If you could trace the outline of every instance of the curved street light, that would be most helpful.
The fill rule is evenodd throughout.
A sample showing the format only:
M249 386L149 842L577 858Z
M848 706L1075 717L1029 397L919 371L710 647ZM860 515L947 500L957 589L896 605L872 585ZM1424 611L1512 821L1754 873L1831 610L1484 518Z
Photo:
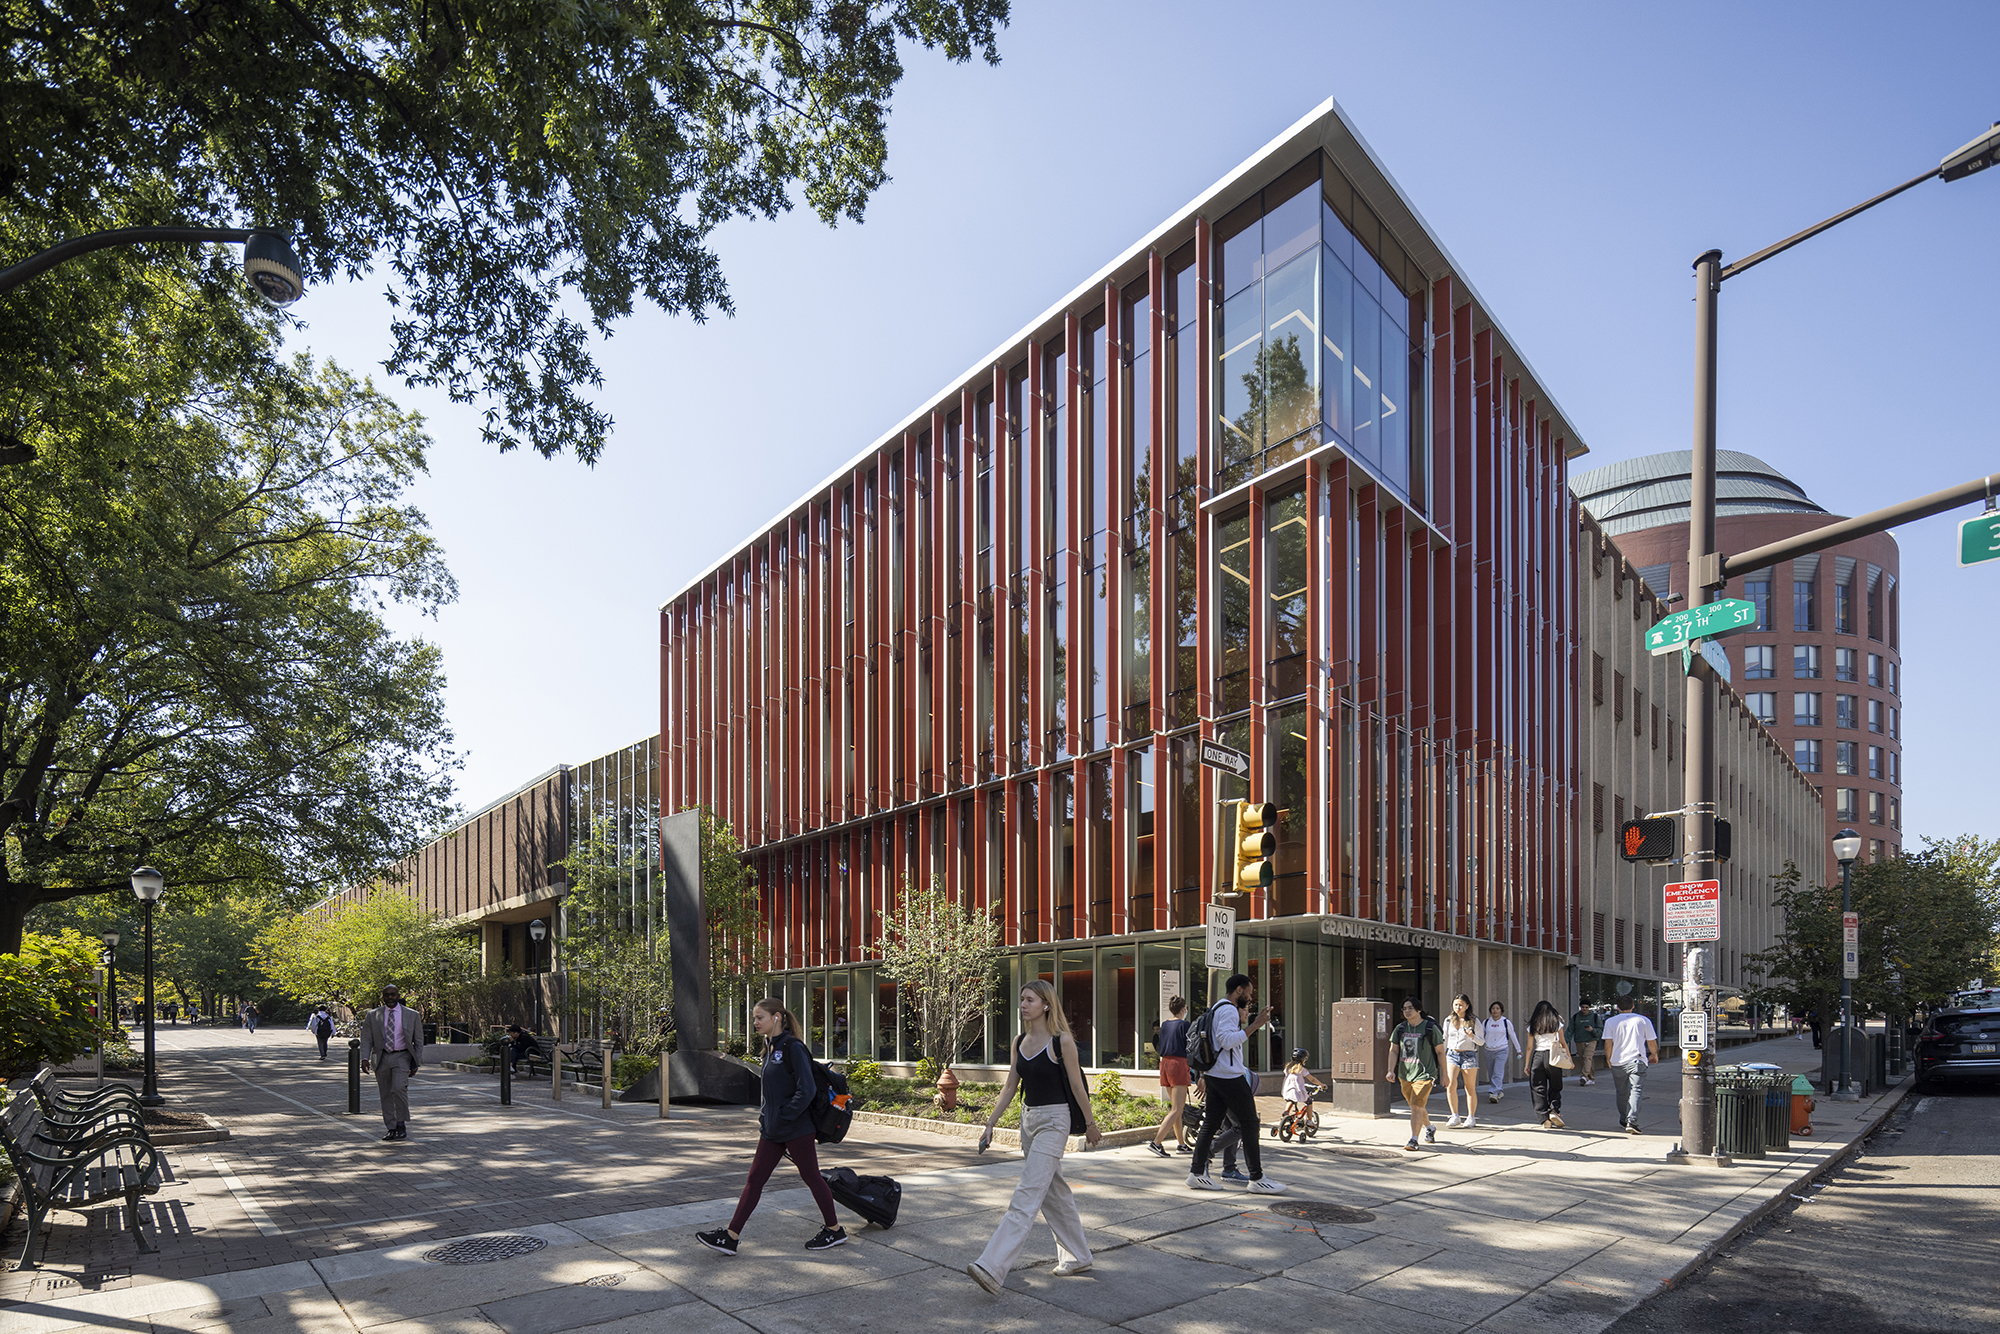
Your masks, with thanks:
M103 248L159 242L221 242L242 244L245 279L267 303L281 308L297 301L304 292L303 268L286 235L276 230L177 226L149 226L114 229L65 241L0 272L0 295L10 291L21 283L67 261Z

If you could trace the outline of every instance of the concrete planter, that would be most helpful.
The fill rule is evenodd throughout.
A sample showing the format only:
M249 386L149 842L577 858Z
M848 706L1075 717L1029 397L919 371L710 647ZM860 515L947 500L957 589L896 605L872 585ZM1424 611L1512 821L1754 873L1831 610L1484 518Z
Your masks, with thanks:
M150 1133L149 1138L155 1146L163 1147L192 1145L226 1141L232 1137L229 1129L217 1119L205 1114L198 1114L210 1127L205 1130L163 1131Z

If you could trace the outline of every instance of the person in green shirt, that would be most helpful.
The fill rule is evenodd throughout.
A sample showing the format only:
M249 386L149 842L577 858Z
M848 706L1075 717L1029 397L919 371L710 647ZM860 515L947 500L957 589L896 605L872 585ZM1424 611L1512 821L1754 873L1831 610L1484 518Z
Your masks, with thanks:
M1405 1148L1411 1152L1419 1148L1419 1133L1427 1143L1435 1143L1435 1129L1428 1120L1427 1101L1445 1059L1445 1039L1442 1031L1435 1021L1425 1015L1415 998L1406 998L1402 1005L1403 1020L1391 1033L1391 1067L1384 1078L1398 1084L1411 1113L1411 1134Z
M1603 1019L1590 1005L1580 1005L1568 1024L1567 1036L1571 1046L1578 1054L1577 1074L1583 1086L1593 1085L1594 1058L1602 1037Z

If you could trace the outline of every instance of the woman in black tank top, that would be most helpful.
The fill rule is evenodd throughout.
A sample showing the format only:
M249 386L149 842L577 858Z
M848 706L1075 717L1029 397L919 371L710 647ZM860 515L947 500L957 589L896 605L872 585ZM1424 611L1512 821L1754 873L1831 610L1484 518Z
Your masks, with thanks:
M967 1274L990 1293L998 1293L1029 1234L1038 1213L1046 1218L1056 1239L1058 1260L1053 1273L1066 1276L1090 1268L1092 1258L1073 1197L1061 1174L1061 1162L1070 1132L1070 1104L1073 1098L1084 1114L1086 1145L1093 1146L1101 1139L1080 1067L1076 1044L1058 1008L1052 985L1037 978L1021 988L1020 1001L1023 1035L1016 1041L1009 1075L978 1142L981 1153L990 1145L994 1127L1020 1088L1026 1095L1020 1130L1024 1162L1022 1177L1007 1210L980 1257L967 1266Z

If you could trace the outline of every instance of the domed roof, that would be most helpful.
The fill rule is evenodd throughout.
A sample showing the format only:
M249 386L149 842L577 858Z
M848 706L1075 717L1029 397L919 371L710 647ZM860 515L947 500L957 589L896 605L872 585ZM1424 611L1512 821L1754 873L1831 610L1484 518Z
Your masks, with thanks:
M1691 498L1691 450L1658 453L1618 462L1571 476L1570 486L1579 501L1608 535L1614 536L1689 521ZM1795 483L1762 460L1744 453L1718 450L1716 474L1716 517L1763 513L1826 513Z

